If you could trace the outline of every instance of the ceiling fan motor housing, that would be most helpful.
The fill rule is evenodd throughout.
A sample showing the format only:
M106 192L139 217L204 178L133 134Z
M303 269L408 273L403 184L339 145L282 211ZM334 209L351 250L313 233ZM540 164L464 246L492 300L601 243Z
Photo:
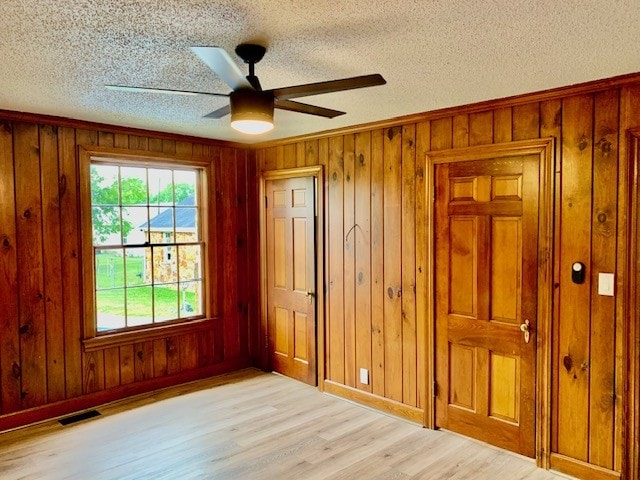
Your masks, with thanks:
M248 120L262 120L268 122L273 122L274 102L274 97L272 93L246 89L241 89L230 93L231 121Z

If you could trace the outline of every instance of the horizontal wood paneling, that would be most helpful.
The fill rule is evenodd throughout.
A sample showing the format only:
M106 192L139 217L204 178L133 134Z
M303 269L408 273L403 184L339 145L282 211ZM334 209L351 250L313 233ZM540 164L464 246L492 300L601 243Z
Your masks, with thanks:
M58 412L65 403L70 407L99 394L112 399L166 377L174 383L183 377L193 378L193 371L209 371L217 364L244 365L249 363L248 342L249 317L256 314L256 294L247 278L251 270L246 249L251 210L247 208L247 185L255 185L255 168L249 169L249 156L246 150L172 136L141 136L139 131L92 129L88 123L77 129L64 122L58 126L47 116L40 125L34 115L21 120L10 114L4 118L0 115L0 307L0 431L4 426L3 418L17 415L24 409L40 408L43 412L55 402ZM135 151L155 151L211 161L217 208L207 226L219 250L212 253L212 266L209 277L210 297L216 300L218 318L207 327L174 337L162 337L133 344L95 348L85 352L82 343L82 309L81 266L92 252L82 252L80 246L80 203L78 179L78 146L96 146Z

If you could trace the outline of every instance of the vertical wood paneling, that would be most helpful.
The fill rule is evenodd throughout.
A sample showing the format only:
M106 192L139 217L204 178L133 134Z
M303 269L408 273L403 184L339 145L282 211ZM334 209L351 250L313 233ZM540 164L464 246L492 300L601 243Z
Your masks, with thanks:
M193 369L197 367L198 352L197 351L198 346L197 339L195 334L187 334L179 336L179 355L180 369L183 371Z
M101 350L92 352L83 354L83 393L93 393L104 389L104 352Z
M431 150L440 150L452 148L452 118L450 117L440 119L431 121Z
M119 348L120 370L120 381L122 385L126 385L135 382L134 361L134 345L125 345L120 347Z
M21 361L21 382L22 408L28 408L46 403L47 388L46 363L46 329L44 304L42 218L42 209L40 192L39 135L38 127L33 124L17 123L14 127L15 192L17 219L17 249L19 297L19 322Z
M201 367L208 367L223 360L226 338L218 324L212 329L168 339L162 338L133 345L117 346L85 352L82 345L82 317L83 293L80 280L80 263L84 257L91 259L92 251L82 252L80 246L80 202L77 145L163 152L185 157L220 159L220 148L184 141L115 133L105 130L77 129L46 124L3 122L0 126L0 302L0 415L109 389ZM228 259L227 271L216 270L215 261L208 285L227 302L220 318L231 326L232 350L248 356L248 320L250 297L255 302L255 289L248 285L249 253L247 249L250 222L246 193L255 182L256 164L249 165L246 151L228 148L225 152L227 163L219 161L217 167L222 178L227 210L209 220L216 226L213 236ZM212 258L221 257L213 251Z
M555 225L553 243L555 261L553 268L554 285L559 286L560 270L560 241L559 228L561 224L561 170L560 172L562 149L562 100L552 100L540 103L540 131L541 137L552 137L556 138L554 155L555 159L555 167L554 176L555 180L554 203L554 221ZM545 393L550 397L552 424L557 425L557 409L558 397L550 392ZM559 318L559 288L553 288L553 318ZM557 451L557 428L551 428L551 445L552 451ZM553 341L551 346L553 359L556 365L558 356L558 341ZM559 322L555 321L552 325L552 339L558 339ZM557 392L558 376L552 375L551 383L552 392Z
M162 139L162 149L161 151L166 154L176 154L176 141L171 139Z
M385 357L384 306L385 290L384 267L384 148L383 132L380 128L371 132L371 268L371 319L372 341L371 378L372 392L377 395L384 396L385 392Z
M603 272L616 273L617 189L611 180L618 177L618 92L614 90L594 95L594 132L592 214L591 272L592 272L590 352L591 361L589 399L589 462L613 470L614 424L616 403L615 358L611 353L615 351L615 298L598 295L598 273Z
M64 321L62 291L62 282L59 185L57 128L52 126L41 126L39 130L40 148L42 213L44 287L46 326L47 399L48 403L65 399L65 380Z
M471 146L489 144L493 143L493 126L494 118L493 111L469 114L469 145Z
M455 115L452 120L453 132L453 148L461 148L469 146L469 115L463 114L459 115Z
M249 307L251 288L246 288L251 284L251 280L248 261L249 255L248 244L249 224L248 195L251 188L247 178L248 169L246 151L238 151L236 155L236 204L235 208L236 216L236 252L237 258L236 289L239 336L239 344L240 356L248 357ZM199 347L200 352L199 365L203 366L213 362L213 335L206 334L200 337L201 343ZM251 182L252 186L256 182Z
M401 163L402 155L402 129L398 127L385 129L384 136L384 282L385 287L384 306L385 381L385 397L402 402L403 389L402 314L402 267L400 259L402 258L402 167Z
M355 265L356 275L355 298L356 375L361 368L366 368L371 374L371 363L372 357L371 344L372 340L371 297L371 210L372 199L371 192L371 132L355 134L355 222L358 226L355 232L355 252L356 256ZM358 380L357 387L367 391L371 391L371 379L366 385L359 382L359 375L355 376Z
M153 341L143 342L134 344L134 378L136 382L152 379L154 375L154 365L153 361L154 355Z
M15 195L12 128L11 124L2 122L0 126L0 196L1 200L0 205L0 303L2 307L0 311L0 413L5 414L19 410L21 406L20 371L20 356L18 326L18 304L17 255L16 250L17 244L15 210Z
M222 302L224 333L224 359L237 358L240 353L240 346L238 316L238 289L237 278L238 272L237 221L236 211L237 203L237 168L235 151L229 148L223 148L221 152L219 171L225 166L225 175L216 175L216 181L219 182L221 193L221 202L217 204L222 213L222 224L218 226L218 241L222 243L223 249L223 255L220 259L220 266L222 270L222 291L225 292Z
M319 148L318 140L312 140L305 143L305 164L303 165L310 166L314 166L319 164L318 156L319 154L318 148Z
M167 375L167 339L163 338L164 339L158 339L153 341L153 377L161 377Z
M62 285L64 320L65 376L67 398L78 397L82 392L81 347L80 338L82 297L80 275L80 254L78 194L78 174L76 164L76 135L73 129L64 127L58 129L58 137L60 188L59 195L61 218L61 235L63 240L61 245Z
M539 102L514 106L512 112L512 123L513 121L512 132L513 140L521 140L539 138L539 125L540 123Z
M502 143L512 141L512 107L505 107L494 110L493 115L493 119L494 124L493 126L494 136L493 143Z
M589 260L591 252L591 219L592 123L593 101L591 96L570 97L563 101L562 140L562 201L561 252L568 252L561 257L560 280L561 285L560 304L558 390L558 452L570 457L588 461L589 415L589 334L591 273ZM584 284L574 284L571 279L571 264L577 261L583 262L588 270Z
M296 161L295 166L298 167L302 167L306 165L306 151L305 144L303 143L297 143L296 145L295 143L296 151Z
M328 216L329 232L329 242L327 246L329 253L329 293L328 326L329 339L328 366L328 378L339 383L344 383L345 379L344 362L345 349L344 326L344 267L343 254L344 237L343 190L344 165L343 158L343 137L333 137L329 139L328 152Z
M162 139L158 138L148 138L147 142L148 146L148 150L154 152L162 152L163 150L163 144Z
M430 122L426 121L416 124L416 180L415 187L416 249L415 271L416 277L416 339L417 345L416 350L417 372L417 403L419 408L426 408L424 399L427 392L427 381L429 356L426 343L427 333L427 302L430 296L427 288L428 280L426 275L428 264L428 211L429 200L426 196L427 176L427 167L425 159L426 152L430 151Z
M128 135L122 133L118 133L114 135L114 147L117 148L121 149L125 149L129 147L129 139Z
M180 157L189 158L193 156L193 145L191 142L181 141L175 141L175 151L176 155Z
M105 349L104 353L105 363L105 387L107 389L116 387L120 385L120 364L119 347L113 347L111 348Z
M380 130L365 131L356 134L355 222L348 221L353 198L346 178L349 172L334 154L328 170L328 220L325 231L328 249L326 260L330 272L341 271L343 276L329 275L326 359L332 381L350 385L341 375L354 347L356 370L366 363L366 340L360 339L362 318L370 317L370 393L410 405L425 406L426 372L431 352L426 344L427 306L430 301L424 270L427 260L426 246L416 242L412 253L407 245L426 235L428 203L423 158L427 151L555 136L554 275L552 345L553 368L549 401L552 406L552 451L609 469L620 469L619 439L621 434L620 390L623 356L617 359L610 351L623 352L622 327L618 320L624 300L596 295L598 272L620 273L620 238L624 237L616 213L620 208L618 156L616 140L623 135L620 124L631 126L631 121L618 118L620 100L616 89L590 96L568 97L484 110L468 114L462 109L452 116ZM362 314L360 274L365 282L364 254L358 235L355 241L355 274L352 278L348 251L341 247L347 227L365 224L367 217L362 199L369 196L370 313ZM360 181L359 142L362 135L371 135L370 185ZM587 264L587 281L582 286L571 283L570 266L575 260ZM350 291L355 288L356 343L349 340ZM351 134L317 140L335 145L350 142ZM305 140L306 164L312 164L309 158L314 140ZM415 152L410 152L408 138L415 139ZM269 150L276 151L276 146L258 152L266 157ZM407 295L416 288L413 302ZM296 145L296 155L300 155L301 142Z
M289 144L283 147L283 159L282 168L293 168L296 166L297 158L297 153L296 144Z
M248 255L245 267L247 281L251 284L255 274L256 266L260 265L259 252L259 222L254 220L259 218L259 185L257 174L261 160L263 156L263 151L249 151L247 162L247 183L248 187L247 194L247 217L246 221L248 225L247 246ZM259 365L260 351L259 308L260 303L258 286L251 289L247 306L248 330L248 350L253 365Z
M405 125L402 130L402 153L401 162L402 188L401 192L402 212L401 222L402 274L401 316L402 320L402 371L403 403L412 406L417 406L417 372L416 317L416 273L415 269L416 247L415 191L416 171L415 157L416 153L415 142L415 125Z
M199 367L204 367L215 363L214 332L211 330L207 330L197 336L198 346L198 363L197 361ZM245 356L247 353L245 351Z
M355 142L354 135L345 135L343 142L343 175L344 181L343 200L343 219L345 236L344 241L343 269L344 293L344 338L345 346L344 361L345 379L344 383L348 386L355 387L356 338L355 325L355 246L359 228L356 224L355 219Z
M107 132L99 131L98 134L98 145L102 147L109 147L113 148L114 146L114 134L111 132Z
M180 351L181 346L180 337L171 337L166 339L167 374L171 375L176 374L180 372L181 368L180 361L181 356Z
M272 147L265 149L265 154L263 166L262 170L273 170L277 168L277 147Z

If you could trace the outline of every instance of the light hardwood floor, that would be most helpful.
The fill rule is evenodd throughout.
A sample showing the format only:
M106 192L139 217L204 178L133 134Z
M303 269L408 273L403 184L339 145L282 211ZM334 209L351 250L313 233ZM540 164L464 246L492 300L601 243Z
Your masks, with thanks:
M64 427L55 420L0 435L0 475L1 479L272 479L429 479L546 480L567 478L535 467L533 461L447 432L424 429L414 424L320 393L316 389L287 378L250 369L219 377L172 388L100 407L101 416Z

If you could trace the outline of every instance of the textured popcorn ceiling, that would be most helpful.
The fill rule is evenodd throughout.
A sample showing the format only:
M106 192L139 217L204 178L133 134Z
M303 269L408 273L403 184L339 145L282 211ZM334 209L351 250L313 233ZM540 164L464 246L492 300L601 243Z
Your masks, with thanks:
M0 109L39 113L212 138L247 141L281 138L512 95L640 71L640 0L405 0L397 1L255 0L251 1L159 0L0 0ZM276 110L274 131L258 138L240 135L229 127L229 116L217 121L201 117L225 104L226 98L175 96L107 91L104 84L117 84L228 93L229 89L187 47L192 46L224 46L245 73L247 68L232 52L237 44L255 40L268 46L267 54L256 70L264 89L380 72L387 79L388 85L306 98L299 100L348 112L332 120Z

